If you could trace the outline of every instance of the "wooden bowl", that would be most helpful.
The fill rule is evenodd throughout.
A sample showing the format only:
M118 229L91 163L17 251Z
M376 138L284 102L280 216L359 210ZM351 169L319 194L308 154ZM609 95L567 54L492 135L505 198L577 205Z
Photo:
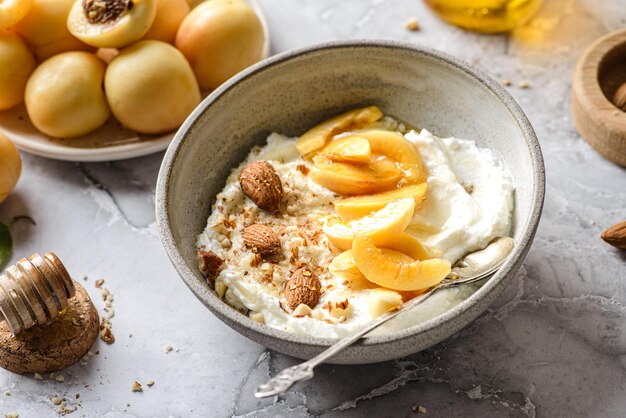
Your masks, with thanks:
M574 73L572 93L572 112L575 125L582 137L598 152L606 158L622 166L626 166L626 112L619 109L611 102L615 92L622 83L626 83L626 30L619 30L599 39L584 52L579 59Z

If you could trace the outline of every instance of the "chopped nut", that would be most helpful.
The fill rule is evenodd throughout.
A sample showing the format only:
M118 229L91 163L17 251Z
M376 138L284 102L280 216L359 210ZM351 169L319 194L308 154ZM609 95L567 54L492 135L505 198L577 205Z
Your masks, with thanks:
M411 17L405 22L404 26L405 28L406 29L410 31L418 31L420 30L420 26L418 21L416 17Z
M168 344L167 343L164 347L164 351L167 353L171 352L173 349L172 345Z
M152 387L155 383L155 381L151 379L147 381L146 384L147 386Z
M64 376L62 375L56 375L54 379L58 382L64 382L65 380Z
M412 408L412 409L415 413L426 414L427 414L427 409L424 407L420 405L414 405Z
M53 404L56 405L60 405L64 400L64 398L62 397L55 396L50 399Z
M310 171L308 167L307 166L302 164L298 164L295 168L305 176L308 175L309 171Z
M500 80L500 83L504 86L510 86L512 85L512 81L509 79L504 79Z
M531 86L529 82L525 80L523 80L518 83L518 87L522 89L529 89Z
M7 390L4 392L5 397L6 396L11 396L11 392Z
M97 279L95 282L95 287L99 289L100 288L101 288L105 281L104 279Z
M465 184L463 186L465 190L468 194L472 194L474 188L473 184Z
M19 413L15 412L9 412L5 414L5 418L19 418Z
M263 324L265 323L263 314L259 313L253 313L250 318L255 321L261 324Z
M301 304L296 307L292 313L292 316L297 317L301 317L308 316L311 314L312 310L308 305L304 304Z
M101 288L101 295L103 299L104 300L106 300L108 296L109 298L110 292L107 288Z
M213 286L219 270L223 263L223 260L212 251L198 251L197 256L201 273L206 277L208 283Z
M220 298L223 298L227 288L226 284L221 280L217 280L215 284L215 290L217 294Z
M34 376L34 379L42 381L43 379L44 381L44 377L39 373L34 373L33 378Z
M99 335L102 340L106 343L108 344L112 344L115 342L115 338L112 333L110 329L111 328L111 324L108 318L102 318L102 321L100 325L100 330Z
M137 381L133 381L132 386L131 388L132 392L142 392L142 385Z

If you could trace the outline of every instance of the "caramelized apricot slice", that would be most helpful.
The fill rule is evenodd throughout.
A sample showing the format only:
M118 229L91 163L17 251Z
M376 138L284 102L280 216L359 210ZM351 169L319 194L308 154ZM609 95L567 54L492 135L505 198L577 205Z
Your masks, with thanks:
M370 161L371 153L371 148L368 140L357 135L350 135L333 141L332 141L324 148L322 152L324 156L334 161L344 162L367 163Z
M422 261L417 260L410 262L397 261L385 255L381 249L377 248L375 242L369 237L360 234L353 239L353 255L358 268L368 280L379 285L393 290L410 291L425 289L433 286L439 283L450 273L451 267L450 263L441 259L430 259Z
M360 131L358 135L366 139L370 142L372 153L386 156L397 162L400 168L404 173L409 184L420 183L426 181L427 177L427 173L418 150L414 144L409 141L402 135L396 132L381 130Z
M296 142L296 146L301 155L308 158L312 157L311 153L323 147L336 135L342 132L346 132L364 127L379 120L383 117L382 111L376 106L369 106L369 107L354 109L340 114L324 121L320 123L303 134Z
M415 200L416 210L419 209L426 199L427 183L423 183L412 185L375 194L351 197L345 198L335 202L334 206L341 218L345 220L349 220L369 215L372 212L380 209L393 200L406 197L411 197Z
M352 241L355 235L361 235L371 238L378 246L386 246L390 245L402 234L412 217L415 205L413 198L403 198L391 202L383 208L365 217L346 222L334 217L327 218L323 229L327 236L330 242L342 250L346 250L352 248Z
M398 184L403 177L402 171L397 167L395 163L387 158L381 158L366 164L352 164L332 161L323 155L316 155L313 160L315 167L311 170L310 177L313 181L341 195L356 195L380 192L386 190L396 188Z

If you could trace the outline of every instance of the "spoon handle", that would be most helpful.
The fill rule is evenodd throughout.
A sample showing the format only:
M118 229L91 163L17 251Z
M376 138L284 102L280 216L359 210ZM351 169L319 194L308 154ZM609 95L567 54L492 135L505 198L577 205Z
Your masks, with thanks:
M312 378L314 374L313 369L317 366L352 344L369 332L405 311L409 310L425 301L433 294L443 286L437 285L426 292L412 299L396 310L388 312L369 322L354 333L339 340L327 349L311 359L297 365L284 369L265 383L258 386L254 396L259 398L281 394L294 384L294 383Z

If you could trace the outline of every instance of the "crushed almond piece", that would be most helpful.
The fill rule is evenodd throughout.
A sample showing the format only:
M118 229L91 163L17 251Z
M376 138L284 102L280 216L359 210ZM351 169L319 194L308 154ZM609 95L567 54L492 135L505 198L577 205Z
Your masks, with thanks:
M529 89L531 86L529 82L525 80L523 80L518 83L518 87L522 89Z
M55 396L50 399L53 404L56 405L60 405L64 400L64 398L62 397Z
M147 381L146 384L148 387L152 387L155 383L155 381L151 379Z
M501 81L500 79L500 83L504 86L508 86L507 87L512 85L512 81L509 79L502 79Z
M167 343L164 347L164 351L167 353L171 352L173 349L172 345L168 344Z
M95 287L99 289L101 288L105 281L104 279L97 279L95 282Z
M132 392L142 392L142 385L137 381L133 381L132 386L131 388Z
M310 171L308 167L307 166L302 164L298 164L296 167L298 171L302 173L304 176L308 175L309 171Z
M416 17L410 17L405 23L404 25L405 29L409 30L410 31L419 31L421 28L418 21Z

